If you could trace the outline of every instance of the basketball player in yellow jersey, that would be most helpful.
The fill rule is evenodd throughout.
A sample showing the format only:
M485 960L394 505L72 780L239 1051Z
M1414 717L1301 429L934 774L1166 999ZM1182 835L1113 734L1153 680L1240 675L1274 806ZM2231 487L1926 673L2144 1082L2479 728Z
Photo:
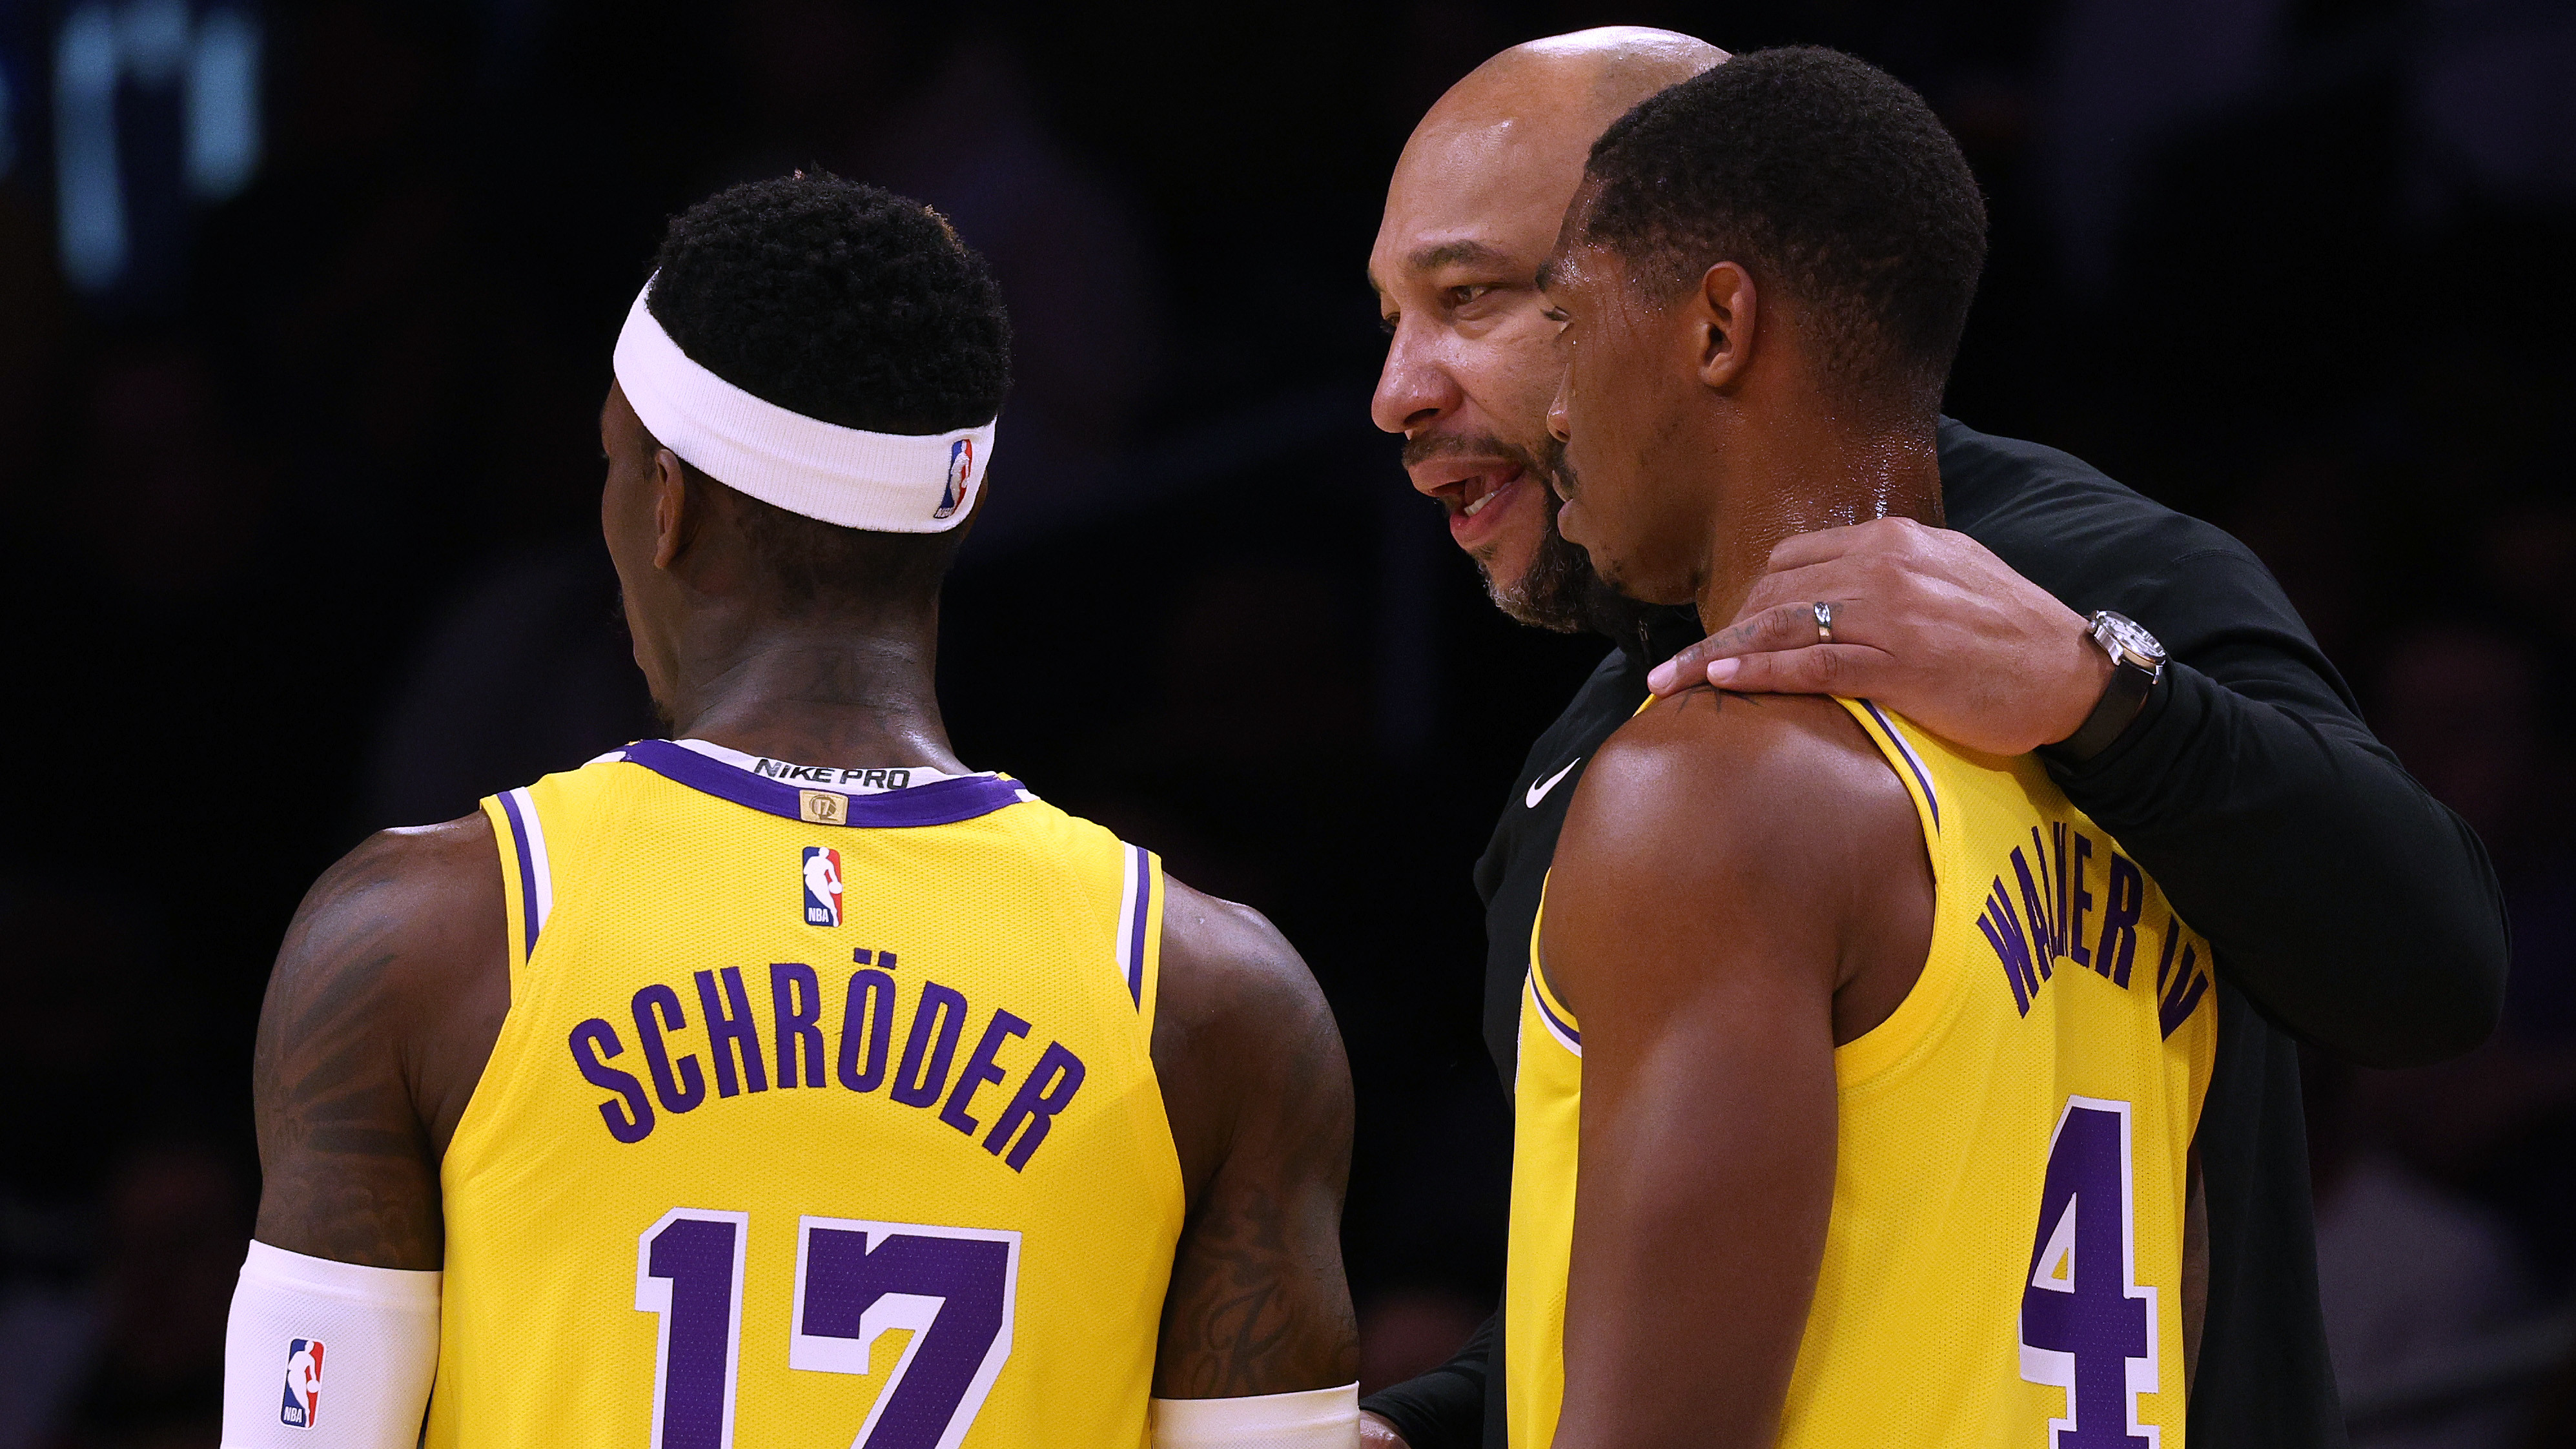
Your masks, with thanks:
M1728 695L1701 688L1647 706L1600 749L1573 801L1545 891L1522 1015L1505 1355L1509 1438L1515 1446L1953 1446L1957 1449L2180 1449L2194 1330L2189 1154L2216 1041L2207 949L2114 842L2065 801L2037 764L1955 748L1861 700ZM1730 619L1784 536L1886 515L1940 521L1934 416L1983 257L1983 207L1962 156L1919 97L1880 71L1830 50L1743 54L1644 101L1600 137L1540 283L1568 342L1569 367L1552 408L1563 531L1623 593Z
M1355 1435L1355 1342L1337 1240L1352 1104L1336 1028L1303 962L1261 917L1166 879L1154 856L955 758L932 686L939 585L982 495L1007 375L1008 327L989 273L932 212L871 187L806 175L731 188L677 219L625 324L600 425L607 470L601 513L639 663L673 732L492 798L465 820L374 837L315 885L288 937L269 990L254 1068L265 1184L227 1347L226 1445L398 1449L431 1446L625 1449L1003 1449L1007 1446L1346 1446Z

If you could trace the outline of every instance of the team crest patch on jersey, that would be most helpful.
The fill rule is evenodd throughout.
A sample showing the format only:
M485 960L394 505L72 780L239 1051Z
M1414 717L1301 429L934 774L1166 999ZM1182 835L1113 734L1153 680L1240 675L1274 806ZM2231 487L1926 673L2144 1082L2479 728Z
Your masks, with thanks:
M324 1344L318 1340L295 1338L290 1340L284 1379L280 1421L285 1426L310 1429L315 1426L323 1374Z
M843 897L840 856L837 849L822 847L804 847L802 854L802 875L804 899L804 918L807 924L825 927L839 927L843 918Z
M953 442L943 496L932 517L943 520L951 517L967 498L974 465L973 439L962 438Z

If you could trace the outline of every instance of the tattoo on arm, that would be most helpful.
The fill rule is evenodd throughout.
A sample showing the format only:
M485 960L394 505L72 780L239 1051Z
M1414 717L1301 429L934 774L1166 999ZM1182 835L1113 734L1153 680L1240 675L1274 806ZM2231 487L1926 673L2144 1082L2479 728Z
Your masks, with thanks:
M317 881L290 927L263 1006L254 1059L254 1092L263 1181L257 1236L273 1246L345 1262L408 1269L436 1269L444 1259L437 1162L416 1101L414 1062L407 1050L417 1028L402 984L426 944L416 926L424 904L417 857L397 839L379 836L362 845Z
M1290 1345L1295 1327L1280 1272L1291 1259L1288 1208L1263 1186L1231 1191L1220 1181L1212 1195L1218 1198L1193 1224L1178 1263L1167 1304L1162 1355L1169 1380L1157 1386L1161 1396L1179 1398L1233 1397L1272 1391L1253 1386L1270 1377L1270 1361Z
M1280 943L1286 969L1244 995L1229 1013L1240 1028L1213 1034L1190 1086L1226 1091L1238 1105L1222 1158L1199 1192L1181 1237L1165 1307L1154 1392L1164 1398L1230 1398L1334 1387L1356 1379L1356 1336L1340 1252L1339 1231L1352 1128L1351 1088L1337 1028L1304 966Z

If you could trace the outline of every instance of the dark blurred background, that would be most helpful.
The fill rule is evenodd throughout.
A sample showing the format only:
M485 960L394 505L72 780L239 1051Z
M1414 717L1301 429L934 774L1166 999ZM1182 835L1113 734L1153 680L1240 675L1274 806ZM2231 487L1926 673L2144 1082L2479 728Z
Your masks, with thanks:
M1891 0L1624 6L1427 0L1191 12L780 0L454 0L406 5L235 0L0 0L0 569L9 644L0 887L0 1322L0 1447L213 1445L224 1311L257 1191L247 1098L250 1032L275 943L306 882L370 828L430 821L653 729L595 534L596 431L611 339L666 217L726 182L818 165L926 198L993 260L1017 315L1020 377L993 503L951 587L942 683L960 752L1164 852L1183 879L1267 911L1306 954L1339 1009L1360 1086L1361 1134L1347 1233L1370 1387L1442 1357L1490 1305L1499 1268L1507 1124L1474 1028L1483 943L1468 873L1521 757L1603 647L1506 624L1365 415L1382 340L1361 274L1391 161L1422 108L1486 54L1524 38L1604 22L1667 24L1734 48L1821 41L1878 61L1923 90L1958 135L1990 195L1994 252L1949 402L1972 425L2062 446L2250 541L2277 573L2407 766L2480 829L2511 894L2517 965L2505 1031L2468 1062L2405 1075L2310 1064L2321 1267L2339 1368L2364 1446L2539 1444L2538 1405L2576 1414L2566 1312L2576 1248L2576 855L2564 662L2575 645L2576 6L2504 0Z

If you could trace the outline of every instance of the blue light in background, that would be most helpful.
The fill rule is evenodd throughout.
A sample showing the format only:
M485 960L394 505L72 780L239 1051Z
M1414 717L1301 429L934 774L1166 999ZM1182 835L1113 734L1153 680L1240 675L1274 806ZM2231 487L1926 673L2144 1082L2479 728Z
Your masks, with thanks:
M69 281L86 291L104 290L125 270L129 249L122 184L118 168L115 99L120 67L117 28L112 13L102 4L80 6L67 18L56 41L54 85L58 208L62 262Z
M190 65L187 94L186 168L191 190L204 201L221 201L241 192L255 172L260 151L259 74L261 38L257 25L238 11L224 10L209 14L199 25Z
M71 11L57 37L54 53L55 156L61 256L68 280L85 292L105 292L125 277L134 256L121 154L118 91L124 83L151 90L179 89L181 135L177 139L187 191L199 202L219 202L243 190L259 164L261 31L256 21L237 7L223 7L192 19L187 0L90 0Z
M188 60L190 23L185 0L128 0L117 18L117 39L127 77L145 86L165 86L177 80Z

